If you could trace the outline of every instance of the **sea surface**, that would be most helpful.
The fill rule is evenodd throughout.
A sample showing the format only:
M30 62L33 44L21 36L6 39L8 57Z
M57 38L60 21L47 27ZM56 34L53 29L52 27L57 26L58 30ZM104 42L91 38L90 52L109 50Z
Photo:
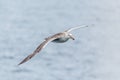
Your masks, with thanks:
M0 80L120 80L120 0L0 0ZM76 30L71 32L75 36L75 40L69 40L68 42L60 44L56 43L50 43L38 54L33 58L27 62L19 66L18 67L18 63L22 61L27 55L31 54L42 41L47 37L59 32L61 32L72 27L78 26L79 25L88 25L89 27Z

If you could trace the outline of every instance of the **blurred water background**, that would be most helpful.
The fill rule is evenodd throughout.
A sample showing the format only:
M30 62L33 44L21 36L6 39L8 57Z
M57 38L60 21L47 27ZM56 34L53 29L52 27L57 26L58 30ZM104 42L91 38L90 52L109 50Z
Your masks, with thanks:
M120 80L120 0L0 0L0 80ZM33 52L36 47L44 40L44 38L49 36L55 33L63 31L67 29L82 24L89 25L94 24L94 27L90 26L87 28L77 30L72 32L76 39L75 41L70 40L63 44L57 44L51 43L39 54L29 61L24 64L20 66L16 65L29 54Z

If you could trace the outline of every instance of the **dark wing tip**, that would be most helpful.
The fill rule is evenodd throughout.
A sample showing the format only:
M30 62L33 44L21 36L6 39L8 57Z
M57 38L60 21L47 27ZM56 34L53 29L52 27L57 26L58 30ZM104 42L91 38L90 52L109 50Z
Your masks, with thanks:
M26 62L31 59L34 55L35 54L30 54L32 55L27 56L24 60L19 63L18 65L20 65Z

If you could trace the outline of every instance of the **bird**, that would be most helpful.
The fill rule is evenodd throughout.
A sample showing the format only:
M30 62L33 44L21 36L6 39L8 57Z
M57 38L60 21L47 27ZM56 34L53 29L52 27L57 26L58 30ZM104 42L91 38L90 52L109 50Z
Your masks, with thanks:
M20 65L26 62L36 55L38 53L44 48L45 48L47 44L51 42L58 43L62 43L66 42L70 39L75 40L75 39L71 33L70 32L77 29L85 27L89 27L86 25L81 25L79 26L73 27L66 30L62 32L57 33L49 37L45 38L43 42L34 50L32 54L29 55L18 64L19 65Z

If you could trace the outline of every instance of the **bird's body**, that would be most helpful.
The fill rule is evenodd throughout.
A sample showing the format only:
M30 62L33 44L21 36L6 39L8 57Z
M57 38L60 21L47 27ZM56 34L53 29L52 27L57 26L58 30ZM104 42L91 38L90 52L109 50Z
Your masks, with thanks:
M69 40L69 38L67 38L61 37L63 38L58 38L52 41L52 42L59 43L63 43Z
M54 35L63 35L61 37L54 40L51 42L58 43L63 43L69 40L71 38L67 35L70 35L66 32L61 32L63 33L58 33Z
M62 43L63 43L69 40L70 39L74 40L74 38L71 33L68 32L72 32L70 31L74 30L82 27L80 26L72 28L71 28L63 32L59 33L56 34L47 38L45 38L45 39L36 49L33 53L27 56L24 60L19 63L19 65L27 61L33 57L35 55L41 51L49 42ZM81 26L84 27L88 27L86 26Z

